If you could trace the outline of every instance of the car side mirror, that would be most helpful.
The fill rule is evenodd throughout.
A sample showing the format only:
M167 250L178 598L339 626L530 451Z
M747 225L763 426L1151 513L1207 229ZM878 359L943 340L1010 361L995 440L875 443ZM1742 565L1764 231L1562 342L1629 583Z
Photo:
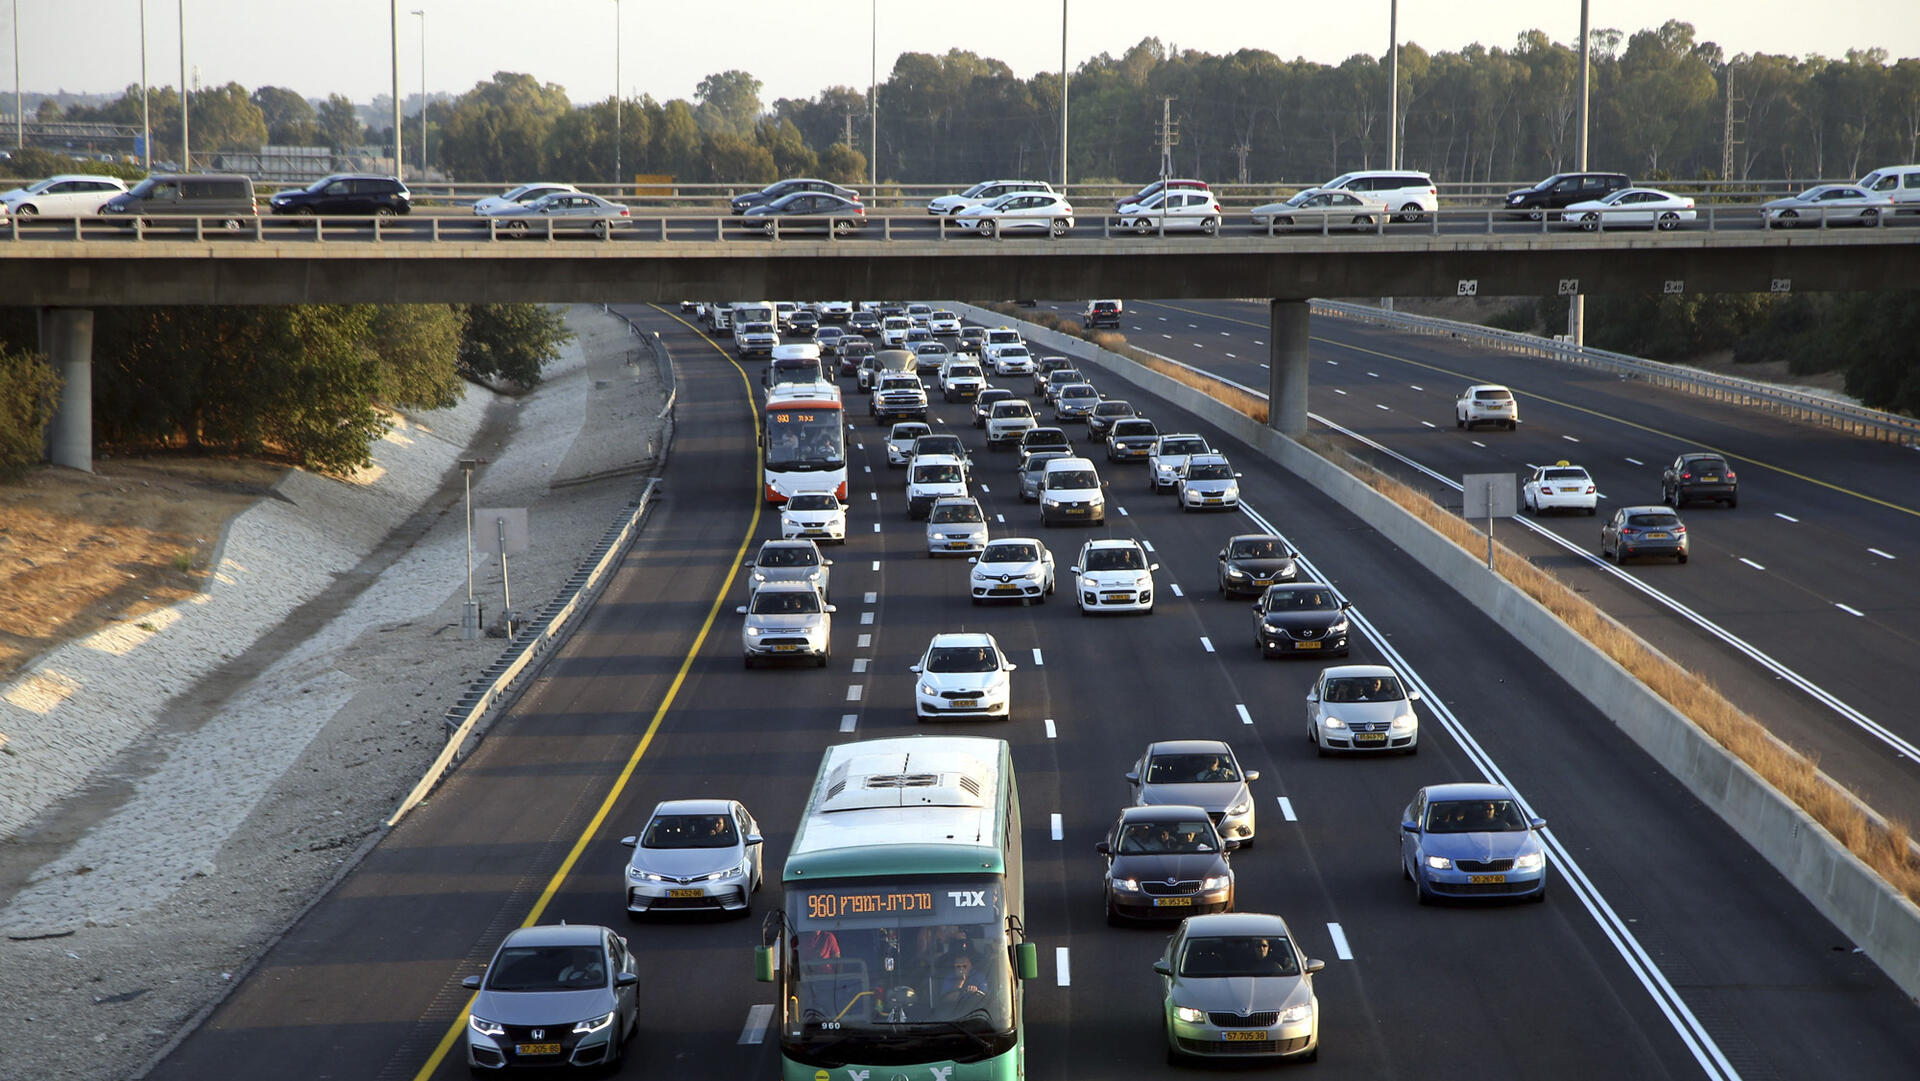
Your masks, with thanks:
M1343 611L1349 610L1353 605L1351 601L1342 601L1340 605L1340 610Z
M1318 959L1308 959L1304 967L1305 972L1309 974L1317 973L1323 970L1325 966L1324 960Z
M1235 851L1241 848L1243 844L1243 840L1236 838L1227 838L1222 840L1222 848L1223 852L1230 852Z
M1112 855L1111 846L1109 842L1103 840L1095 844L1094 848L1097 853L1104 855Z
M748 833L745 839L745 843L749 845L754 845L763 843L764 839L762 835L758 833Z
M1423 699L1420 692L1416 690L1408 692L1408 701L1419 701Z
M1243 477L1243 473L1239 472L1235 472L1233 475L1234 479L1240 479Z
M482 976L476 975L466 976L462 981L462 987L469 989L476 990L480 988L482 983Z
M1258 770L1245 771L1245 778L1247 782L1251 782L1259 780L1261 775Z
M616 976L615 983L615 987L628 987L636 985L639 981L638 974L631 972L621 972Z
M620 839L620 844L627 847L636 847L638 842L637 836L629 835Z
M1217 559L1224 561L1227 559L1227 553L1224 548L1217 553Z
M822 566L829 567L833 565L833 561L829 559L824 559L820 562Z
M909 671L917 674L922 671L923 666L917 663L908 667Z
M1154 973L1164 976L1173 976L1172 969L1166 961L1163 959L1154 961L1152 966Z
M1544 818L1535 817L1529 820L1529 828L1536 831L1542 829L1546 826L1546 822Z
M1138 770L1131 770L1124 774L1124 779L1131 784L1137 785L1140 783L1140 779Z
M1022 981L1039 979L1038 946L1031 942L1022 942L1013 947L1019 977Z
M1151 572L1160 570L1161 565L1156 562L1154 563L1150 563L1147 569Z
M973 557L969 556L966 562L970 565L977 565L978 561L978 557Z
M737 614L747 614L747 608L744 604L740 606L737 606L735 610Z
M1252 610L1260 613L1263 609L1261 603L1257 602L1251 605Z
M1316 703L1320 700L1317 691L1310 691L1306 696L1307 703Z
M1417 823L1413 821L1402 821L1401 828L1403 832L1416 834L1420 831Z
M1004 670L1008 672L1016 671L1018 669L1018 665L1014 663L1008 662L1004 664Z
M824 611L829 614L837 612L837 606L829 604L825 606Z

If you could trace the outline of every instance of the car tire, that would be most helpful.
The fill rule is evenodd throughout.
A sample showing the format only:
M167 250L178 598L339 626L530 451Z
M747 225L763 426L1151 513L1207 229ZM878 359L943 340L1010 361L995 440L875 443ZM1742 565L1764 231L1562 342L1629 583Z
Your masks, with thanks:
M1327 747L1316 738L1313 741L1315 746L1317 757L1324 758L1329 757L1331 753Z
M1456 412L1456 428L1463 429L1467 428L1465 417Z
M1079 610L1082 617L1089 617L1093 614L1091 610L1086 607L1084 603L1079 605Z
M1306 1063L1313 1063L1318 1061L1318 1047L1316 1043L1316 1046L1295 1061Z
M1677 213L1670 211L1659 214L1656 223L1656 229L1663 231L1671 231L1677 228L1680 222Z
M1597 506L1595 507L1588 507L1585 511L1587 517L1594 517L1597 513Z
M977 230L980 236L991 238L997 234L997 224L991 219L983 218L980 223Z
M1220 221L1218 218L1208 217L1202 220L1200 230L1205 236L1214 236L1218 234L1220 226Z
M1680 553L1677 557L1677 562L1680 564L1686 564L1690 558L1687 553Z
M842 238L848 237L853 232L853 221L846 219L840 219L834 221L832 225L832 231L834 236Z
M1135 233L1141 235L1149 235L1153 233L1154 229L1153 223L1145 218L1139 218L1130 223L1128 227L1132 228Z
M1737 508L1738 504L1738 499L1736 495L1725 500L1729 509Z
M751 655L743 655L743 668L750 670L758 666L756 659Z
M1879 209L1870 207L1863 210L1860 219L1863 226L1871 228L1879 225Z
M1054 238L1060 238L1066 236L1069 231L1069 227L1066 220L1062 218L1054 218L1049 225L1049 235Z
M1798 216L1797 211L1790 209L1779 211L1774 224L1781 228L1793 228L1797 223Z
M1410 203L1402 208L1400 216L1402 221L1412 223L1422 221L1426 212L1418 203Z

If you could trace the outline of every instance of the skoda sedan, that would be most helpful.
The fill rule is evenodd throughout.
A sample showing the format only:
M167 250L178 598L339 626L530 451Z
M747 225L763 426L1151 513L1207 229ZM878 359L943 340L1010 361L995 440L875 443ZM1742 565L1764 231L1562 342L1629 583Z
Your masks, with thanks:
M1162 956L1152 967L1161 979L1168 1061L1173 1064L1189 1058L1278 1059L1307 1062L1317 1059L1319 1012L1312 976L1324 968L1324 961L1306 957L1281 916L1256 913L1235 913L1190 917L1170 939Z
M1135 788L1134 805L1192 804L1204 808L1222 837L1248 847L1254 843L1257 816L1248 784L1259 779L1259 771L1243 771L1229 744L1219 740L1164 740L1150 744L1132 769L1124 776Z
M1545 848L1538 834L1546 820L1528 816L1515 795L1502 784L1454 783L1421 787L1401 814L1401 869L1403 879L1412 881L1419 904L1427 904L1438 898L1522 898L1543 902L1547 884Z
M625 940L606 927L585 924L524 926L509 933L494 954L483 975L465 977L463 986L475 992L465 1032L468 1067L474 1074L524 1067L616 1068L637 1025L637 965Z
M1226 854L1239 843L1221 838L1204 808L1190 805L1133 806L1123 810L1095 849L1108 860L1104 880L1107 922L1114 926L1125 920L1175 920L1198 914L1232 910L1235 878Z
M668 910L708 910L749 915L751 898L763 881L763 839L756 820L739 801L719 799L685 799L659 802L640 834L622 838L621 843L634 850L625 872L626 908L629 918L637 920L645 913Z

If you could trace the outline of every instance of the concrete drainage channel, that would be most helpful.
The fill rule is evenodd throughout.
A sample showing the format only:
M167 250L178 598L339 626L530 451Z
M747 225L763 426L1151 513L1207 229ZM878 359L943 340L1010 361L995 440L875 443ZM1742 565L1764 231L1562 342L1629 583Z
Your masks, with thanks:
M1321 491L1381 533L1483 613L1501 624L1726 822L1911 997L1920 998L1920 908L1899 893L1801 809L1685 717L1533 599L1400 506L1355 477L1288 438L1190 386L1081 339L1021 321L1020 330L1040 351L1063 354L1196 414ZM990 326L1018 322L991 310L955 304L965 319Z

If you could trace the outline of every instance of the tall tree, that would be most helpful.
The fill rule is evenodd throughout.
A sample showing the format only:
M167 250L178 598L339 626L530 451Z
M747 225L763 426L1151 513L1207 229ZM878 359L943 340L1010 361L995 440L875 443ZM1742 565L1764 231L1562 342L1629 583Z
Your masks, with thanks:
M572 110L564 90L555 84L543 84L523 73L500 72L463 94L442 111L441 161L461 179L504 182L546 174L550 165L549 142L558 119Z
M695 113L701 131L706 134L727 133L744 138L752 138L762 110L759 94L763 83L746 72L735 69L705 76L696 87L695 99L698 104Z
M319 136L317 114L311 103L295 92L281 87L268 86L255 89L249 98L260 111L267 129L267 142L275 145L306 146L314 145Z
M337 152L351 149L362 144L364 140L363 127L356 109L350 100L339 94L330 94L317 111L316 118L317 135L325 145Z

